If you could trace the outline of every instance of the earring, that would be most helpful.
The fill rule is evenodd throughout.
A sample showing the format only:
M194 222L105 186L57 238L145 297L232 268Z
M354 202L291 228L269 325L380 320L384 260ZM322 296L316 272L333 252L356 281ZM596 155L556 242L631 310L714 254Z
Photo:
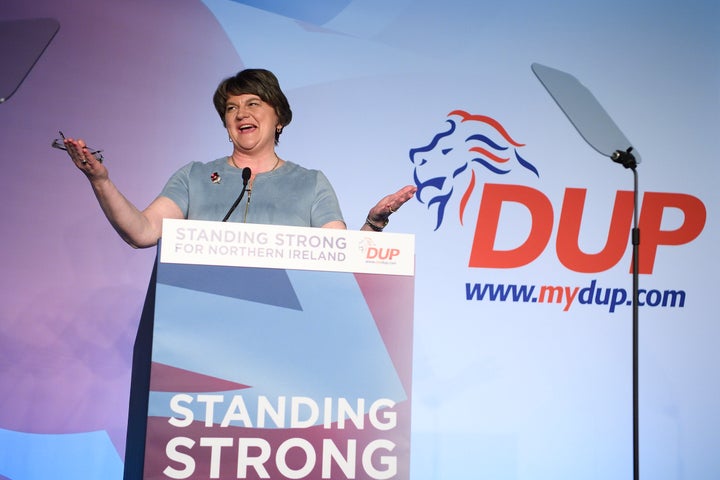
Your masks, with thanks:
M276 126L276 133L279 134L281 133L283 128L282 126L278 126L277 128Z

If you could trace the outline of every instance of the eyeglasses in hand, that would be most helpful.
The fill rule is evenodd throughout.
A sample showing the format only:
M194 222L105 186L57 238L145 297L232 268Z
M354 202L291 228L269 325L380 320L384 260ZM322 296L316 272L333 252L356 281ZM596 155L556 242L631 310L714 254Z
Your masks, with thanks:
M50 147L62 150L67 151L63 141L65 137L62 131L59 131L60 135L63 139L54 139ZM98 162L102 163L104 159L101 148L96 150L89 147L87 147L91 154L95 157Z

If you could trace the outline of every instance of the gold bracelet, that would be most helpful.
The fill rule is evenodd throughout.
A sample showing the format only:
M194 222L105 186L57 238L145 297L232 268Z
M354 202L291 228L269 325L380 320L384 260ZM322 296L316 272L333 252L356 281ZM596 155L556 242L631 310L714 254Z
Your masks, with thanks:
M389 222L390 221L386 218L382 226L379 226L371 222L369 216L366 219L365 224L369 226L373 231L378 232L382 232Z

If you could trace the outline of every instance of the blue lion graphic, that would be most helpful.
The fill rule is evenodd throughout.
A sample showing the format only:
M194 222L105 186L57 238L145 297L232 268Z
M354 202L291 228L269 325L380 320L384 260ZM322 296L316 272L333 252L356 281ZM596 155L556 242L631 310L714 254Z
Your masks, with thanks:
M475 171L478 167L495 175L505 175L511 172L516 165L531 172L539 179L539 173L536 167L521 156L517 150L525 145L515 141L498 121L488 116L470 114L462 110L454 110L448 114L447 130L436 134L428 145L409 150L409 157L414 166L414 182L417 187L416 198L430 209L433 205L437 205L436 231L442 225L447 204L455 194L455 187L468 172L470 177L459 202L459 218L462 225L464 211L476 185L476 176Z

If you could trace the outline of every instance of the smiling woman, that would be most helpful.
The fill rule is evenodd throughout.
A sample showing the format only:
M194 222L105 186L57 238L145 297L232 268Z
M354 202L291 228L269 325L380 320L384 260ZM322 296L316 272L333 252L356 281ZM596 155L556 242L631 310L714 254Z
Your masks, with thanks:
M125 198L110 180L107 169L91 152L83 140L65 139L64 146L76 166L86 175L107 218L124 240L134 247L141 248L156 245L161 234L162 220L166 218L220 221L230 205L234 206L224 217L230 221L295 226L346 228L336 195L329 181L321 171L306 168L278 156L274 149L284 128L292 120L292 111L275 75L265 69L246 69L222 81L214 93L213 102L233 146L232 154L206 163L192 162L179 169L168 181L158 197L142 212ZM361 229L379 232L387 225L389 216L414 195L415 187L407 186L383 198L371 209ZM244 206L236 211L240 191L247 192Z

